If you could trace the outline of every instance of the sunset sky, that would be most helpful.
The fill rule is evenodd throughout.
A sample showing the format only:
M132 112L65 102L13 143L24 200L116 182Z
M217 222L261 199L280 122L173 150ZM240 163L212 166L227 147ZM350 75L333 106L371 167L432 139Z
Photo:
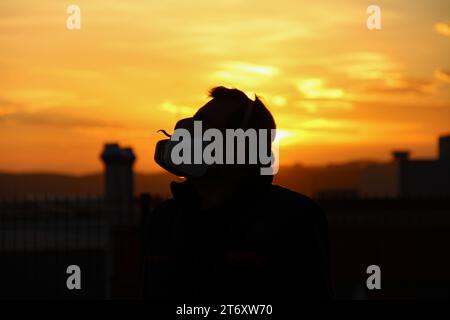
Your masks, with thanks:
M316 165L362 159L388 160L393 148L411 149L413 157L436 157L436 136L450 131L450 0L410 1L298 1L228 0L224 1L148 0L76 0L69 2L54 0L1 0L0 5L0 171L22 172L39 171L82 174L101 170L99 156L104 142L114 142L133 147L138 157L137 171L158 171L153 159L154 142L164 137L155 131L162 128L171 131L176 120L191 115L207 101L207 92L212 86L222 85L243 89L252 99L257 93L273 113L281 133L280 165L297 163ZM366 8L371 4L380 5L382 15L382 31L369 31L366 26ZM73 3L81 7L81 30L66 29L67 6Z

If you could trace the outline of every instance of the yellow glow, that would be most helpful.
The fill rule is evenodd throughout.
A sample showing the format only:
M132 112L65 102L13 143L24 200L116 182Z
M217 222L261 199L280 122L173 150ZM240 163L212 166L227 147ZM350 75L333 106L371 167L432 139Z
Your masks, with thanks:
M173 0L169 2L132 0L102 1L76 0L81 9L81 30L66 29L66 5L58 1L2 0L0 4L0 171L56 171L83 173L102 169L98 156L104 142L113 141L134 147L138 157L137 171L160 170L153 160L153 147L161 136L155 132L161 128L171 129L178 119L191 115L208 101L208 89L221 85L242 89L252 100L256 93L272 112L276 120L282 146L281 165L299 162L316 164L358 158L385 158L393 147L405 147L424 157L435 156L435 136L449 131L448 121L450 113L448 21L442 20L442 10L423 10L423 6L411 6L410 1L398 0L395 5L381 5L383 12L383 31L368 31L365 25L365 7L353 0L304 2L291 0L195 1ZM444 7L449 0L433 0L432 8Z
M239 62L232 62L224 64L225 69L226 69L239 73L250 73L259 75L264 76L270 76L275 74L279 72L276 68L269 66L255 65L247 63Z
M292 144L296 142L298 138L298 133L295 132L290 130L284 129L277 129L277 131L276 135L279 142L280 146L284 147Z
M161 106L160 109L163 111L173 114L185 116L191 116L196 112L196 108L189 107L185 106L180 106L173 104L169 101L165 101Z
M343 90L335 88L325 88L323 85L323 79L314 78L312 79L302 80L298 85L299 91L306 97L310 99L316 99L320 98L329 99L338 99L343 98L344 94Z
M450 36L450 23L442 23L442 22L434 25L434 29L439 33L446 36Z

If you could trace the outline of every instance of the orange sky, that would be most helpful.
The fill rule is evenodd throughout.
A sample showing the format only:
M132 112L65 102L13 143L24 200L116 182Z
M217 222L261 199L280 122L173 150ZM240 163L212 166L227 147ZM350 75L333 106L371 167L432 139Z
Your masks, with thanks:
M435 157L437 134L450 132L450 4L449 0L417 1L376 1L382 11L382 31L369 31L366 27L368 1L267 1L255 0L199 1L167 0L163 1L99 0L50 1L1 0L0 5L0 171L51 171L73 173L85 173L102 169L98 157L104 142L114 141L133 147L138 157L137 171L152 171L158 169L152 160L155 141L163 137L155 131L161 128L170 130L177 119L190 115L206 101L209 88L220 85L240 88L253 97L253 93L260 95L275 116L278 126L283 132L280 154L280 164L321 164L358 159L388 159L392 148L410 148L416 157ZM66 8L71 2L81 7L81 30L70 31L66 27Z

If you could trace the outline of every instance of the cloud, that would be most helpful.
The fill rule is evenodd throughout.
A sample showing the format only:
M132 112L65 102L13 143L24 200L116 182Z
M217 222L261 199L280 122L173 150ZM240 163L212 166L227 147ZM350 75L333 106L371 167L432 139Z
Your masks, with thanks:
M270 76L278 73L279 72L277 68L270 66L258 65L242 62L228 62L223 64L224 68L230 71L232 71L240 73L246 73L255 74L261 76Z
M386 55L380 52L364 51L357 51L336 55L331 57L319 58L315 59L314 62L320 65L324 65L331 70L338 73L345 74L350 78L360 80L365 80L382 79L386 73L393 73L399 66L395 63Z
M69 77L74 78L79 78L88 80L91 79L97 79L101 77L100 73L95 71L84 69L59 68L47 67L48 68L37 67L31 68L31 72L35 73L38 75L42 75L60 77L65 78Z
M218 70L212 74L213 80L219 83L223 83L231 87L253 87L265 81L267 82L271 78L278 75L281 71L277 68L269 65L260 65L251 63L236 61L228 61L220 64Z
M5 115L0 115L0 122L9 121L29 125L50 126L55 127L99 127L120 128L124 126L116 122L109 121L77 116L75 115L65 114L58 112L52 113L47 110L44 112L35 112L31 113L23 112L18 112Z
M10 114L12 114L24 109L24 107L22 104L8 100L9 99L0 98L0 118L3 116Z
M440 69L436 70L434 74L435 78L439 80L440 81L450 83L450 72L449 70L445 70Z
M366 90L373 93L390 94L402 94L406 93L423 94L429 94L433 92L435 86L435 82L431 80L420 79L398 75L391 75L382 80L368 86L367 86Z
M263 102L268 104L269 107L285 107L287 103L287 99L285 96L281 95L274 95L263 93L265 94L261 94ZM247 95L251 98L254 97L251 95Z
M93 118L81 116L73 113L78 111L66 106L57 106L43 109L30 107L26 104L3 98L0 97L0 123L8 122L12 122L30 125L39 125L63 127L122 127L122 125L112 121L95 119Z
M44 88L28 88L26 89L17 89L8 91L3 94L4 99L10 102L14 101L15 105L22 105L23 108L29 111L37 111L60 106L73 106L80 105L76 102L80 102L76 94L70 91L66 91Z
M329 88L325 87L323 79L317 78L312 78L308 79L300 80L297 85L298 90L302 93L305 98L310 99L339 99L343 98L344 94L343 90L339 88Z
M347 111L352 110L354 104L350 101L344 100L302 100L294 103L294 107L295 106L306 111L310 113L315 113L319 111L328 110L334 110Z
M437 23L434 25L434 29L436 32L445 36L450 36L450 23L439 22L441 23Z
M338 132L344 134L354 134L358 132L357 125L356 123L351 121L345 120L337 120L322 118L315 118L303 122L300 127L306 130L310 131L331 132Z
M185 106L177 105L169 101L164 101L160 106L160 110L161 110L168 113L183 116L191 116L196 112L197 108Z

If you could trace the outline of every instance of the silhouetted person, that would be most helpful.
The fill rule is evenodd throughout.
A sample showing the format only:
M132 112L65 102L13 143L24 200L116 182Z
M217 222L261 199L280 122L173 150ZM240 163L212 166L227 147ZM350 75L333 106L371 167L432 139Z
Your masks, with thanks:
M260 165L227 165L215 164L207 167L206 173L198 177L187 177L186 181L179 183L171 182L172 198L159 205L154 211L148 224L147 285L146 292L147 297L159 299L218 298L330 298L332 293L329 274L327 227L324 213L312 200L300 194L272 184L273 176L260 175ZM202 121L203 129L216 128L223 131L227 128L275 129L275 122L269 111L257 97L253 102L240 90L217 87L210 91L211 100L194 115L193 119ZM177 174L181 174L161 160L160 165ZM187 125L182 120L177 127Z

